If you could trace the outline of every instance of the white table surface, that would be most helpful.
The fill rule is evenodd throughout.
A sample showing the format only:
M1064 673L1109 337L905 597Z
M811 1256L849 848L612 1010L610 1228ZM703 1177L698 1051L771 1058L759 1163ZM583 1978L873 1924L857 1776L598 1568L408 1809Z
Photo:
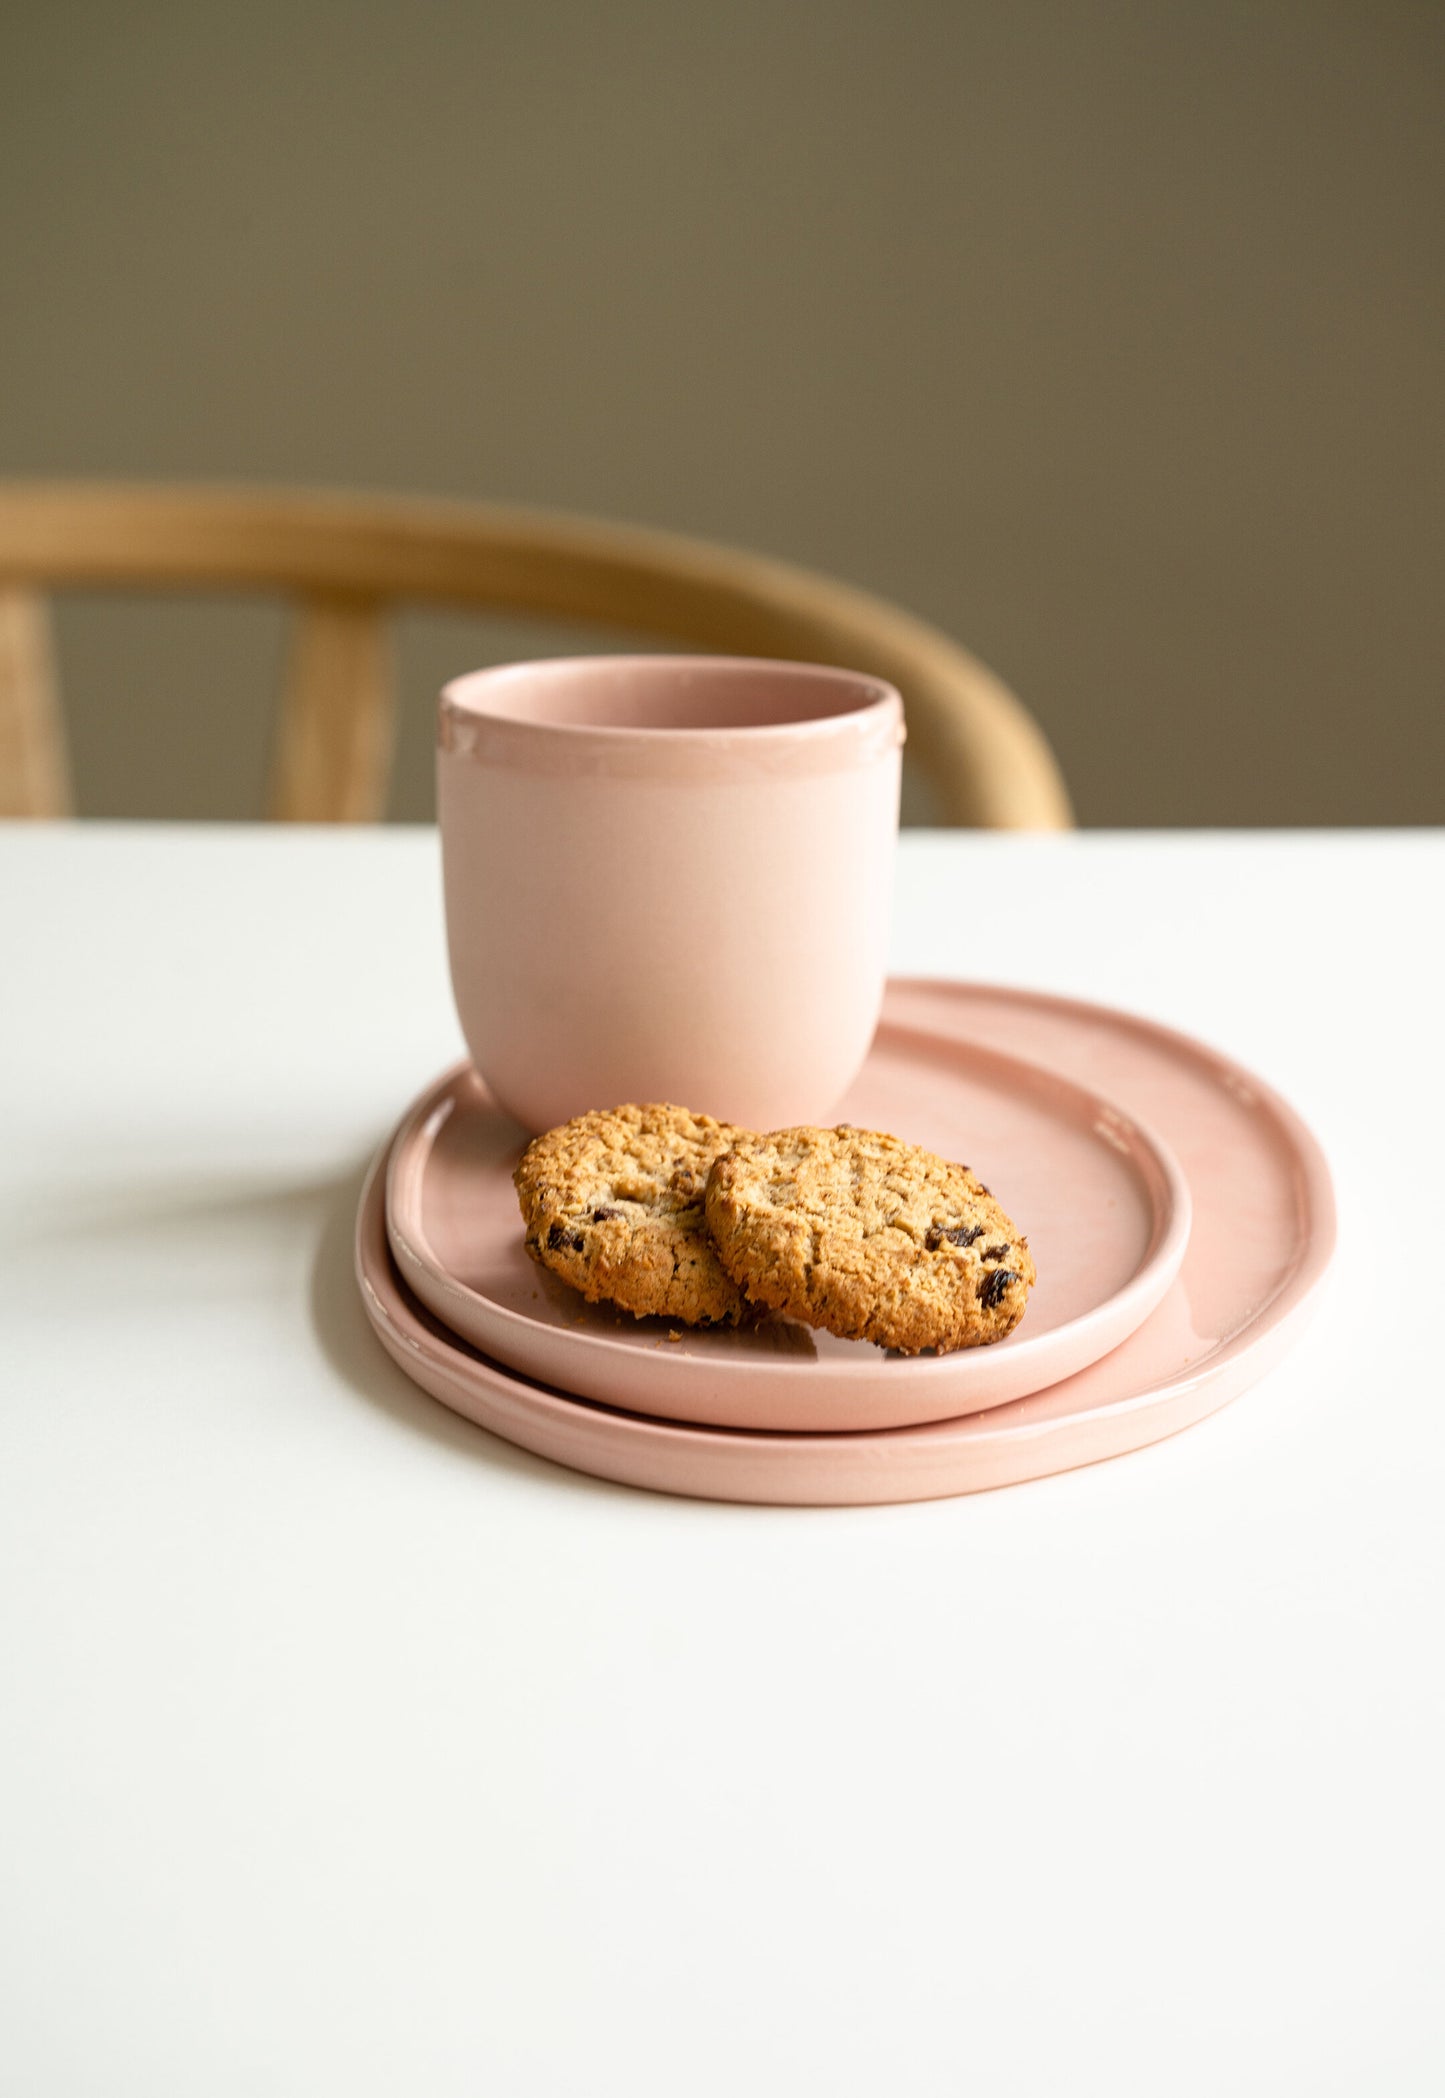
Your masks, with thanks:
M349 1236L364 1161L415 1090L460 1049L446 981L433 835L105 827L0 830L0 2085L24 2094L489 2093L1435 2093L1445 2087L1442 1628L1445 1393L1438 1334L1445 1256L1441 947L1445 835L906 838L896 920L897 968L1034 984L1138 1008L1210 1038L1280 1086L1317 1128L1337 1174L1342 1248L1316 1320L1287 1363L1215 1419L1140 1455L1014 1490L915 1507L800 1513L684 1503L591 1482L509 1449L415 1393L373 1342L352 1289Z

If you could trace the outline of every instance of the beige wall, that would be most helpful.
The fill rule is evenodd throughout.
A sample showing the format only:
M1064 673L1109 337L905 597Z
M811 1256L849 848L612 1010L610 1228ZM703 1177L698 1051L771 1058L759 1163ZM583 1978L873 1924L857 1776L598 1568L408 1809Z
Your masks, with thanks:
M976 647L1036 709L1089 823L1375 822L1445 820L1442 600L1445 11L1430 3L1035 5L1019 0L684 5L682 0L400 6L353 0L173 0L122 7L14 0L0 12L0 471L277 479L496 497L620 516L754 545L892 593ZM274 613L80 603L61 631L81 797L92 812L238 814L257 808L280 631ZM418 621L406 633L407 708L396 812L428 810L430 693L444 672L539 644L533 632Z

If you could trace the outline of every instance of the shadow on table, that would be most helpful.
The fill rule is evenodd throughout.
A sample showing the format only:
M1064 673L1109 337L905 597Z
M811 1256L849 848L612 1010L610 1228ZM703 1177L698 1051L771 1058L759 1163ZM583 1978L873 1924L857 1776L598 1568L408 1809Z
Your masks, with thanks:
M637 1490L592 1478L528 1453L454 1414L411 1383L391 1360L372 1331L363 1310L354 1268L354 1238L357 1210L370 1166L369 1160L329 1190L311 1272L310 1305L313 1328L327 1361L352 1390L408 1429L489 1468L534 1479L556 1489L595 1494L632 1494Z
M731 1520L826 1519L867 1513L875 1522L891 1511L787 1508L696 1500L676 1504L674 1497L593 1478L524 1451L450 1411L410 1382L383 1349L366 1319L354 1270L354 1227L370 1161L343 1174L287 1183L222 1169L136 1178L132 1170L61 1187L13 1220L0 1217L0 1256L7 1283L24 1292L27 1261L48 1272L59 1257L80 1264L86 1308L98 1316L168 1310L194 1269L209 1299L265 1297L274 1316L278 1289L290 1309L298 1264L311 1247L306 1310L321 1354L348 1390L406 1429L478 1465L558 1491L593 1496L619 1494L648 1507L687 1506L695 1516L726 1511Z

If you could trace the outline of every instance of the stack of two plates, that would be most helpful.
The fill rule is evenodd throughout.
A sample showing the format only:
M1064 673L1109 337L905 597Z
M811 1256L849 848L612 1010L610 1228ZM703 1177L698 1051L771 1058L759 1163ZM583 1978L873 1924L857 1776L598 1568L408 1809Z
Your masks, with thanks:
M1284 1101L1230 1062L1191 1040L1117 1011L1021 992L945 982L892 982L871 1056L836 1119L892 1132L973 1167L1027 1234L1039 1273L1022 1326L991 1347L908 1359L773 1319L751 1329L697 1331L589 1305L526 1256L510 1172L526 1140L465 1064L445 1074L414 1105L376 1163L361 1202L355 1251L364 1304L382 1343L408 1376L440 1401L516 1445L604 1479L707 1498L800 1504L874 1503L945 1496L1045 1475L1144 1446L1201 1419L1258 1378L1288 1346L1333 1250L1335 1212L1327 1167L1313 1138Z

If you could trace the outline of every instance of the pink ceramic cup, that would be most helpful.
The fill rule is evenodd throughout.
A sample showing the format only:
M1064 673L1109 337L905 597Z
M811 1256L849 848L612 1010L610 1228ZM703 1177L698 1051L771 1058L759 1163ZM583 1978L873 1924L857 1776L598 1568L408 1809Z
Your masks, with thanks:
M474 1063L499 1102L534 1133L589 1109L666 1100L759 1129L824 1119L863 1065L883 997L904 730L901 700L890 685L858 673L810 665L724 657L617 656L516 664L460 677L442 691L439 720L438 797L450 966L459 1017Z

